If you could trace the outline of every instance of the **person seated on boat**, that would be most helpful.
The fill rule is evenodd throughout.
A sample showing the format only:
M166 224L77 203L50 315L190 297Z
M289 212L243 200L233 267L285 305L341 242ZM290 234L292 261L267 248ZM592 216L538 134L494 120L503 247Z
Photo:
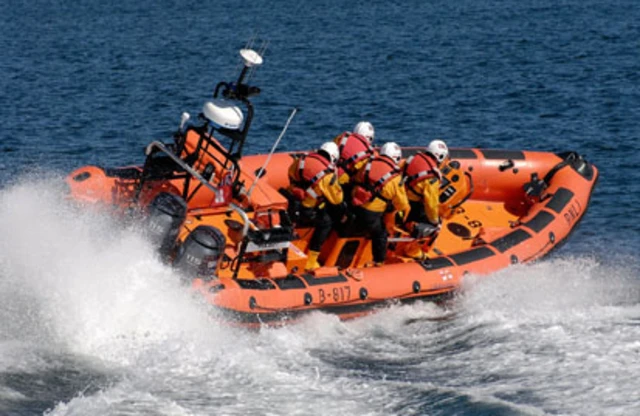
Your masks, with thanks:
M372 145L375 134L374 126L369 121L360 121L354 127L352 132L347 131L340 134L334 138L334 142L338 145L340 156L337 165L339 169L339 182L345 189L345 193L350 192L350 179L374 156L374 150Z
M327 210L327 204L339 206L343 204L343 191L337 180L336 165L339 155L338 145L331 141L323 144L318 151L304 155L294 160L288 171L290 183L289 191L300 204L298 216L298 225L311 226L315 228L309 244L309 249L306 270L314 270L320 266L317 260L323 243L329 235L333 226L333 221Z
M337 164L338 174L338 180L343 189L343 193L348 196L350 195L353 187L352 179L361 168L376 154L372 144L375 134L374 126L369 121L360 121L354 126L353 131L345 131L337 136L332 140L338 145L340 156ZM343 231L353 229L353 213L346 204L341 206L329 206L329 214L334 220L339 229ZM348 197L346 203L350 202Z
M439 214L439 190L442 176L439 168L446 162L449 154L447 145L441 140L432 140L425 150L414 155L407 159L403 171L403 180L411 209L405 223L405 227L416 240L405 246L404 255L416 259L423 260L426 256L423 250L423 246L427 240L432 242L439 232L441 221Z
M403 212L404 216L408 215L410 208L405 189L401 182L401 170L398 165L402 157L401 149L395 142L388 142L381 147L379 155L370 160L355 176L351 199L356 220L356 227L360 229L366 229L372 241L372 254L374 265L378 266L385 263L388 235L384 219L385 214L395 216L397 212Z
M371 122L367 121L360 121L354 126L353 131L354 133L359 134L367 138L371 144L373 142L375 135L375 130Z

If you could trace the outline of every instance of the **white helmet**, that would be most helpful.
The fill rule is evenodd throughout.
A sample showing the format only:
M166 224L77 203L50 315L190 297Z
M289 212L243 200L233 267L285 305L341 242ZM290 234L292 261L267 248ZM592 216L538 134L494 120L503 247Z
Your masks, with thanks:
M331 163L334 164L338 161L340 153L337 144L332 141L328 141L328 142L323 143L319 150L321 150L325 152L329 155Z
M373 140L375 135L375 131L373 126L370 122L366 121L360 121L355 125L353 129L353 133L359 134L367 138L371 143Z
M394 142L387 142L381 147L380 151L380 155L389 157L397 163L399 163L402 156L402 152L400 147Z
M447 146L444 141L440 140L432 140L429 144L426 151L430 153L437 159L438 163L442 163L449 155L449 151Z

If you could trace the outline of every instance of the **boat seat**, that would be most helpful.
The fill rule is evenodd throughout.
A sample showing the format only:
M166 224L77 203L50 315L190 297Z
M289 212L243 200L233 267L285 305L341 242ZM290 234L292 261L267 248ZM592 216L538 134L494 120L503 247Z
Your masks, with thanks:
M175 178L177 174L185 174L185 171L169 157L159 152L154 152L148 156L146 162L145 160L144 173L145 179L150 180L154 180L171 179Z

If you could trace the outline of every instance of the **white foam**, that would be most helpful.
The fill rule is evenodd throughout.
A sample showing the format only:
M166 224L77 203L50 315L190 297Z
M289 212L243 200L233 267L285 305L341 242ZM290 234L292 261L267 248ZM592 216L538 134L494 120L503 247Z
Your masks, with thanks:
M43 329L38 335L48 342L64 342L73 352L120 360L125 364L136 356L136 347L177 337L181 333L201 333L212 326L205 309L199 307L169 268L160 262L147 242L134 230L124 227L115 220L100 213L79 211L63 201L49 183L18 186L2 194L0 205L0 229L3 235L12 235L0 243L3 269L3 296L34 302L36 306L28 304L21 306L37 311L38 317L31 321ZM21 338L21 329L14 337ZM9 313L18 311L15 305Z
M631 398L640 387L637 382L639 341L637 277L633 269L600 263L593 258L559 258L528 266L517 266L480 279L469 278L462 295L446 308L427 303L391 306L377 314L346 323L323 313L312 314L299 325L253 332L222 327L210 318L210 309L193 298L169 268L162 264L138 232L101 213L74 210L52 185L53 180L19 184L0 192L0 233L5 236L0 243L0 371L36 372L56 367L45 356L65 355L89 362L111 380L71 399L64 397L51 413L56 415L129 413L196 414L387 414L420 409L422 394L427 401L436 393L465 395L479 402L496 403L526 412L588 413L590 409L609 409L613 413L632 413L638 406ZM532 398L519 404L504 398L531 394ZM19 393L1 386L6 394L17 399Z

